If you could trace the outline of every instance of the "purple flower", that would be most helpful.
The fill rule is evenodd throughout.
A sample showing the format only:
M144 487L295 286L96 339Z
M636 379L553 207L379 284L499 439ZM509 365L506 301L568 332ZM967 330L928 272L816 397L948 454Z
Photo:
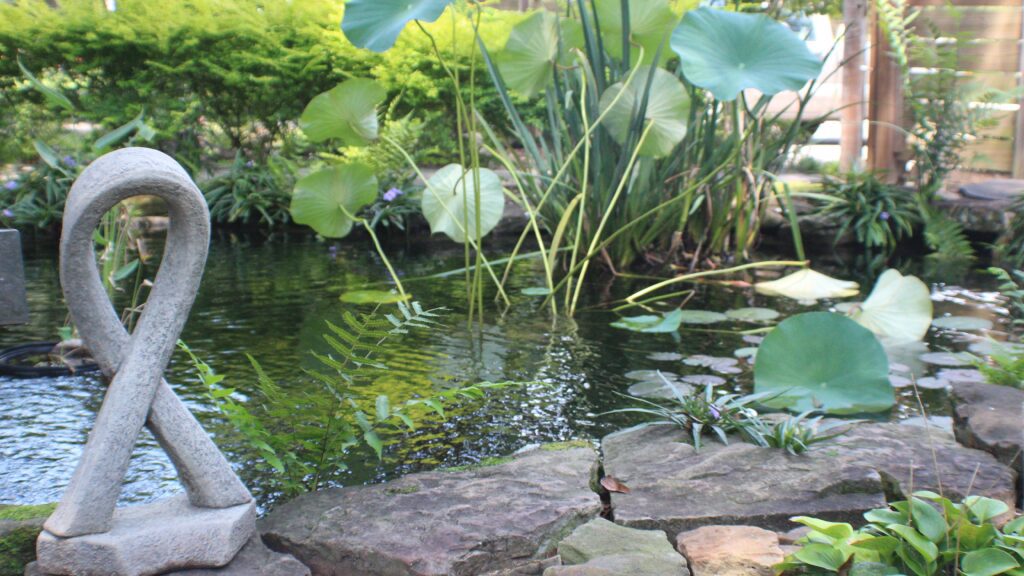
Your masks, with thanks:
M403 195L403 192L397 188L392 188L387 191L382 196L385 201L390 202L394 201L399 196Z
M4 184L4 188L10 191L16 190L19 186L18 182L14 180L10 180L12 181L9 181Z
M886 211L882 211L879 216L880 220L884 221L888 221L890 217L890 214Z
M65 166L73 168L77 166L77 162L72 156L68 155L62 159L62 162Z
M721 413L720 412L716 407L712 405L713 406L709 406L709 411L713 419L713 420L717 420L721 417Z
M254 164L253 160L248 160L245 164L246 167L249 168L253 168L254 166Z
M3 217L8 218L13 218L15 215L13 211L8 208L7 208L0 212L0 213Z

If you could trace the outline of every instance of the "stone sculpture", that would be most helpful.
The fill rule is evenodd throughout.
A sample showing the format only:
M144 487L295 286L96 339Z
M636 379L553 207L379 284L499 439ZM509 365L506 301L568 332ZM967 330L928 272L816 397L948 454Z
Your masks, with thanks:
M70 314L89 350L111 381L78 465L58 507L48 519L37 542L36 573L77 576L158 574L180 569L222 566L228 564L255 532L255 507L251 496L204 430L162 378L195 297L206 260L209 238L209 214L204 198L184 170L171 158L153 149L129 148L107 154L89 165L72 187L65 209L60 250L60 276ZM94 252L93 233L103 215L121 201L137 195L155 195L167 202L170 224L162 263L136 329L128 335L102 286ZM151 431L176 468L186 493L156 503L115 509L134 445L144 425Z

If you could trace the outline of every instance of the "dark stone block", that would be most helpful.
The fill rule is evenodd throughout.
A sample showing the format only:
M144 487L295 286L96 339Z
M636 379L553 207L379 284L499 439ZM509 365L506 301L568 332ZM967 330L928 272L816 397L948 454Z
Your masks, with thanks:
M12 229L1 229L0 234L0 325L21 324L27 323L29 319L29 313L25 290L25 281L19 232Z

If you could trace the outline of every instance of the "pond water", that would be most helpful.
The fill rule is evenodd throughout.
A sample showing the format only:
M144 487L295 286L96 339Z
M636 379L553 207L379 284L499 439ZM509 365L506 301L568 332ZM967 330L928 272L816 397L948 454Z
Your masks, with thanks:
M368 452L354 454L352 468L334 482L352 484L382 481L416 470L475 463L486 457L506 454L532 443L583 438L592 439L639 420L621 415L600 415L628 402L620 395L636 382L636 370L663 370L682 375L709 373L707 368L686 366L679 358L695 354L726 357L752 344L735 331L757 326L737 323L718 324L673 335L632 333L608 326L617 316L600 303L623 297L644 283L597 279L578 318L554 323L522 289L540 284L537 267L522 263L511 283L514 306L503 314L489 306L482 324L467 325L463 275L427 279L423 277L463 266L462 249L440 240L390 248L394 263L416 299L428 307L446 306L443 330L408 335L392 353L391 361L429 363L436 376L364 389L371 397L384 392L399 400L453 382L520 380L535 382L490 394L486 399L459 405L446 421L429 424L387 446L383 462ZM202 286L182 339L242 394L254 390L255 376L245 354L256 357L270 376L285 386L317 387L303 372L310 349L321 348L325 320L341 318L341 293L383 279L383 267L367 243L325 243L298 236L256 238L220 233L213 240ZM70 476L106 386L94 374L26 380L0 377L0 502L34 504L57 501ZM32 319L28 326L0 328L0 348L28 341L52 340L67 320L57 277L56 246L51 241L26 242L26 269ZM253 465L253 457L203 397L203 389L186 358L179 351L173 358L166 378L212 434L265 507L278 496ZM179 490L172 466L147 432L138 443L122 495L122 502L148 501ZM994 320L996 336L1006 319L990 279L974 273L956 285L932 285L937 314L972 315ZM762 305L788 313L828 308L828 302L807 306L783 299L758 296L749 288L703 284L686 305L690 308L716 310ZM926 342L932 350L963 350L969 338L963 333L932 330ZM900 389L898 406L878 418L904 419L919 416L918 401L911 389ZM923 406L935 417L949 414L944 390L922 390ZM752 379L750 365L740 360L741 374L720 374L730 380L719 389L749 391ZM866 294L873 282L837 265L818 265L820 271L860 281ZM920 349L895 360L923 376L940 369L917 362ZM901 269L915 273L916 261Z

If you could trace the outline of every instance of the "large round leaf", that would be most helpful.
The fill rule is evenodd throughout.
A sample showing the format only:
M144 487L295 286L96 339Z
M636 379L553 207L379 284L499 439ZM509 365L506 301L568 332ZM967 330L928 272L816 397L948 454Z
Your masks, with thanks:
M873 290L865 302L854 309L850 315L853 319L873 332L880 338L898 342L921 340L927 332L932 322L933 309L929 287L915 276L904 276L896 269L887 269L879 278Z
M451 0L350 0L346 3L341 28L348 40L357 47L364 48L377 52L383 52L391 48L406 25L413 20L432 22L438 19Z
M889 365L885 351L872 332L847 317L829 312L812 312L796 315L785 320L766 336L758 351L754 373L756 393L776 394L763 402L770 406L794 411L819 410L842 414L885 411L894 404L893 391L888 379Z
M673 12L667 0L628 0L630 30L628 38L632 44L637 44L643 47L643 64L652 64L658 50L667 40L678 20L678 16ZM601 37L604 48L614 57L619 59L623 58L623 24L621 0L596 0L596 14L600 23ZM630 61L634 64L639 61L640 52L636 46L630 46ZM668 49L663 49L662 62L669 56Z
M547 11L538 11L515 26L511 31L505 47L495 58L503 79L510 88L528 97L534 96L543 90L552 79L552 70L558 58L559 48L559 16Z
M422 206L423 215L430 225L432 233L444 233L457 242L464 243L467 237L477 238L476 219L476 203L473 171L456 164L450 164L440 169L430 178L423 193ZM500 179L496 173L487 169L479 169L480 189L480 237L486 235L499 223L504 208L504 193Z
M310 141L319 142L336 138L348 145L357 146L364 145L377 137L378 129L377 106L385 100L386 92L382 87L373 81L362 79L352 79L341 83L333 88L314 97L306 107L301 116L299 122L301 128Z
M686 123L690 102L684 86L678 78L663 69L644 67L636 72L627 87L622 81L607 88L600 98L601 110L611 107L603 123L618 143L623 143L629 137L634 117L643 100L651 71L654 72L644 114L644 126L652 125L640 151L642 156L661 157L668 155L686 134ZM616 96L624 90L623 95L615 102Z
M349 164L324 169L305 176L296 183L290 209L293 220L297 223L310 226L319 234L325 237L338 238L346 236L351 230L354 222L350 216L356 216L359 211L377 198L378 182L372 169L362 164Z
M777 280L760 282L755 284L755 290L759 293L771 296L782 296L802 301L812 301L827 298L840 298L856 295L859 290L857 282L839 280L817 272L809 268L805 268Z
M680 56L682 72L692 84L709 90L719 100L729 101L735 99L742 90L754 88L769 96L785 90L798 90L821 72L821 62L809 50L804 42L784 25L762 14L743 14L703 7L687 13L672 34L671 48Z

